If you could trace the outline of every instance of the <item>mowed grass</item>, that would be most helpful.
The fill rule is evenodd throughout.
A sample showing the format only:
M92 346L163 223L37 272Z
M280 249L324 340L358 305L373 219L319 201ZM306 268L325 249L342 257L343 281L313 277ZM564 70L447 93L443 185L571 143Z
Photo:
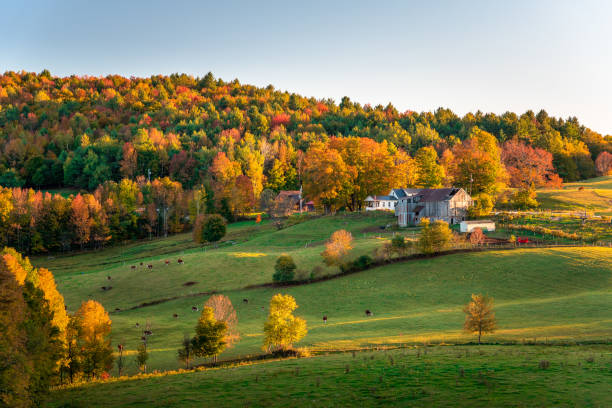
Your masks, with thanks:
M537 192L537 199L543 209L564 210L574 211L579 210L588 210L600 215L612 215L612 176L606 176L573 183L568 183L564 184L562 189L539 189Z
M612 349L608 346L555 347L535 346L473 346L469 347L434 347L335 354L302 359L295 359L149 378L88 385L78 388L54 391L49 407L229 407L238 406L261 407L413 406L464 407L516 406L527 407L574 407L578 406L601 407L612 406Z
M475 337L462 331L464 316L462 308L472 293L486 293L495 298L499 329L484 340L494 342L517 341L567 341L612 340L612 248L581 248L535 249L458 254L395 264L321 282L289 287L228 290L223 292L231 299L237 311L242 339L235 347L226 351L219 357L223 360L261 354L263 324L267 316L269 300L276 293L292 294L300 306L295 313L307 320L309 334L297 345L319 350L342 350L381 344L461 343L474 341ZM181 298L147 307L113 313L113 342L126 344L129 370L134 373L133 353L139 342L142 329L134 325L150 323L154 331L148 342L151 354L149 365L151 370L173 369L180 366L176 354L185 333L192 335L199 313L191 312L191 306L201 306L209 296L196 296ZM372 317L365 317L366 308L374 312ZM329 316L326 324L321 320L324 315ZM172 317L175 312L180 316L176 319Z

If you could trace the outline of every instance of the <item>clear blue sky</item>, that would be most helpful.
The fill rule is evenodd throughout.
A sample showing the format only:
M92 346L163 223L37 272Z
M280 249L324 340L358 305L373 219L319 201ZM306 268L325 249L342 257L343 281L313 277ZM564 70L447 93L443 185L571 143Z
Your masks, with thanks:
M13 70L40 71L46 67L55 75L104 75L112 73L139 76L183 72L200 76L211 70L217 77L263 86L273 84L276 88L319 98L331 97L337 101L345 95L360 103L385 104L390 101L400 110L433 110L441 106L450 108L459 114L479 110L498 113L545 109L552 115L566 117L575 115L587 126L603 134L612 134L612 1L606 1L336 1L153 1L5 1L0 10L0 71Z

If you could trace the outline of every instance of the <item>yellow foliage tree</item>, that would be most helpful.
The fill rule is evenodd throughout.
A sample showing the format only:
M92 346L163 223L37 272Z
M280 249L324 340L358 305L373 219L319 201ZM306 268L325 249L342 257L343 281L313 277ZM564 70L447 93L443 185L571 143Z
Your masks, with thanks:
M428 218L423 218L421 221L422 231L418 243L418 248L425 254L430 254L442 251L448 247L452 240L453 236L448 224L442 220L438 220L431 223Z
M270 309L268 318L264 325L264 349L269 350L274 349L279 350L285 350L291 347L293 343L297 342L303 338L307 333L306 320L295 316L291 313L298 307L294 298L289 295L276 294L270 301Z
M497 325L494 311L493 310L493 298L480 294L472 294L470 302L463 309L466 315L464 326L464 330L471 333L478 333L478 342L480 345L482 333L491 333L495 331Z
M334 232L329 241L325 243L326 249L321 254L324 259L325 264L329 266L336 265L340 265L344 260L352 248L352 241L353 239L351 233L343 229Z
M110 334L112 322L108 314L99 302L93 300L89 300L82 303L80 307L75 314L74 318L78 321L80 336L87 342L91 342L103 340Z

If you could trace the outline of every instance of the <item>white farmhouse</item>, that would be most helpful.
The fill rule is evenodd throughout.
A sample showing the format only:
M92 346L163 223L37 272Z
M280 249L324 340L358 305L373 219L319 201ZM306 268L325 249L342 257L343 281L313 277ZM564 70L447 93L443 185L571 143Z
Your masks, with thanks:
M460 226L460 232L465 233L471 233L474 229L479 228L483 231L491 232L495 230L495 222L491 220L474 220L470 221L461 221Z
M365 199L365 207L366 211L372 211L381 210L390 211L394 211L397 203L397 198L393 195L375 195L369 196Z

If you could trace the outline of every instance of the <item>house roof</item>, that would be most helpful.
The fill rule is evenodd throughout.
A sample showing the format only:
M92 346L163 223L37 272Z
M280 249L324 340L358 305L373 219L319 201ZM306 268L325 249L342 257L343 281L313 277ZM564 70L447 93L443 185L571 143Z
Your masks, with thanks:
M302 193L298 190L283 190L278 193L277 198L278 199L292 199L299 200Z
M389 195L374 195L372 196L368 196L366 199L366 201L379 201L383 200L392 201L396 201L398 200L394 197ZM367 199L372 199L370 200Z
M410 196L417 196L421 197L419 202L433 202L446 201L451 199L461 189L457 188L451 188L429 189L425 189L406 188L402 189L395 189L393 190L399 198L403 198ZM401 191L401 197L396 191Z

